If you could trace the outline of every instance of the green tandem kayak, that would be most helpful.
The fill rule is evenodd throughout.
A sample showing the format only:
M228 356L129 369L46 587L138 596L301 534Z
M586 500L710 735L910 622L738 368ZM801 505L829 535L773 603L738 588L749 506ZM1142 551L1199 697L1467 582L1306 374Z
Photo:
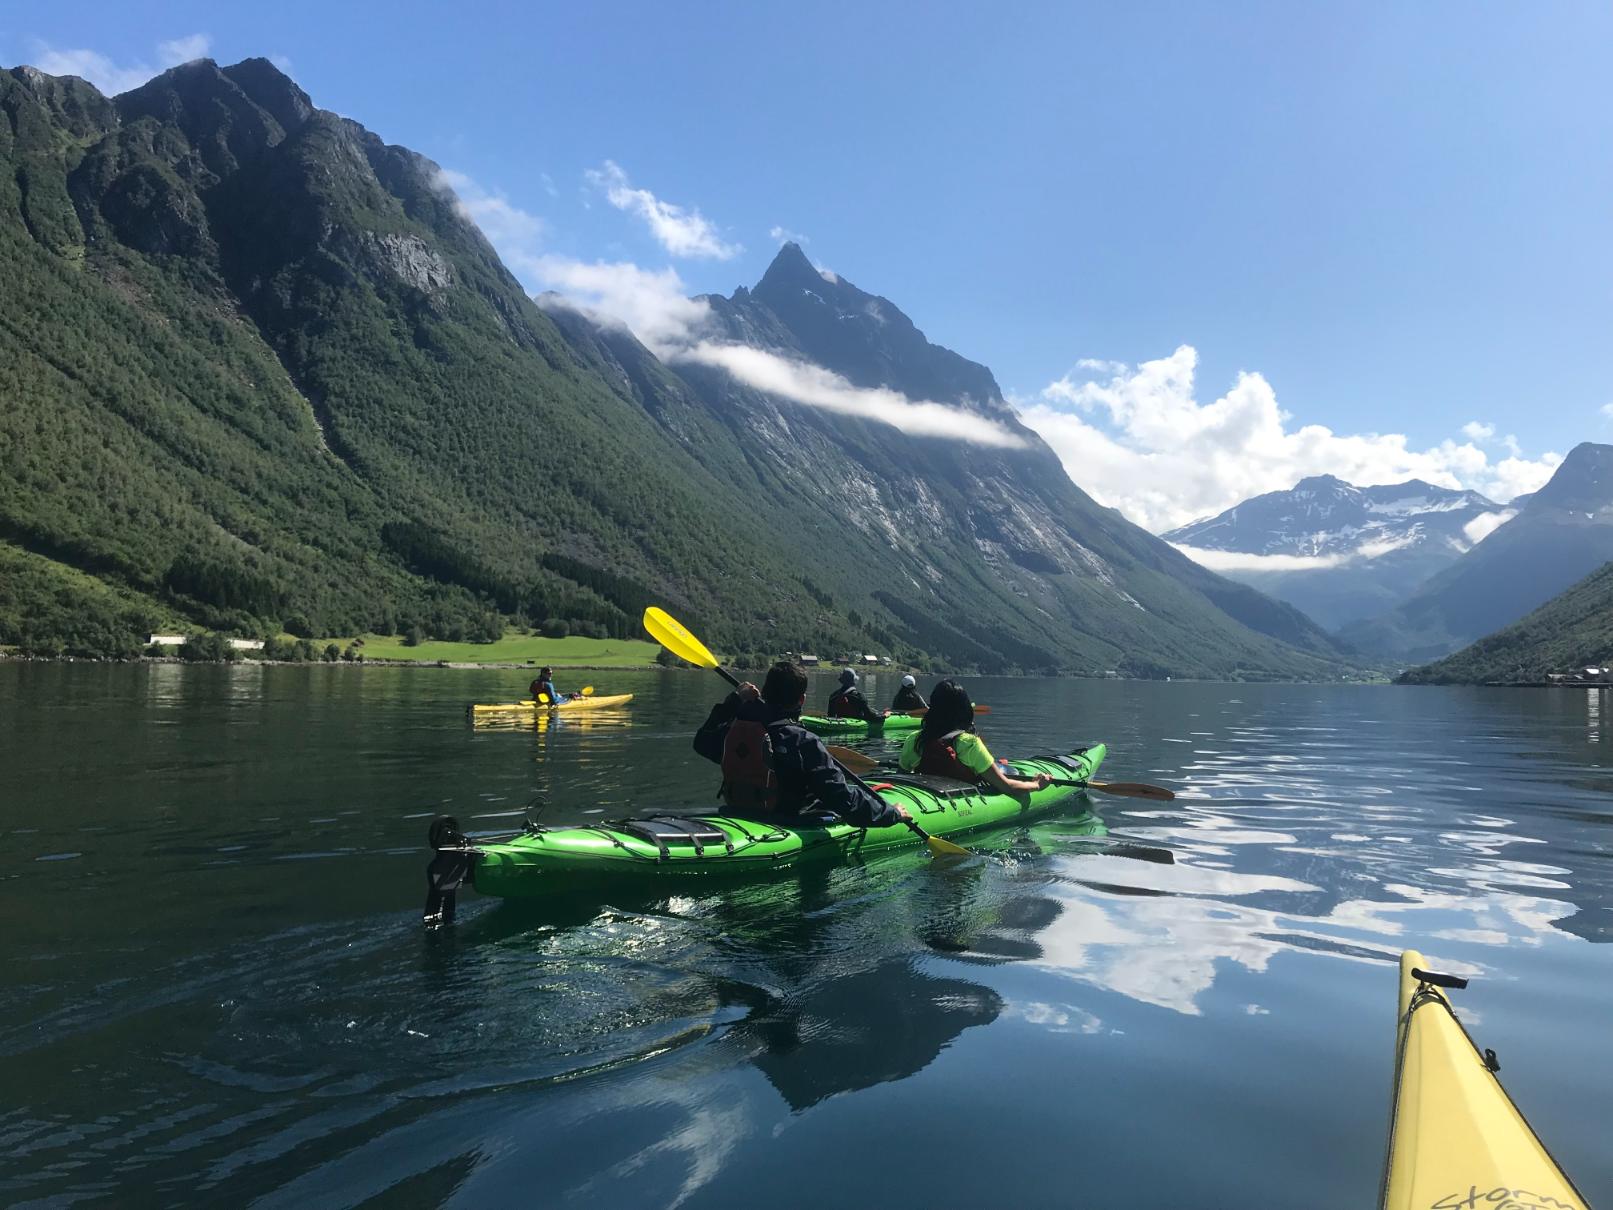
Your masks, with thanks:
M854 856L919 845L924 842L907 826L861 829L830 816L777 823L718 814L660 815L556 828L533 826L518 836L492 842L467 841L449 817L433 823L431 843L436 855L429 870L428 923L451 921L455 891L466 880L482 894L504 897L539 897L598 883L653 885L671 890L684 879L696 882L716 876L760 878L803 862L838 862ZM887 801L905 806L929 834L947 837L1047 814L1080 793L1105 759L1107 748L1100 742L1062 756L1009 761L1023 778L1045 772L1063 782L1026 795L1008 795L947 778L900 774L870 783Z
M881 722L873 723L860 719L802 715L799 720L802 726L819 735L858 735L896 733L914 730L922 726L923 718L905 714L892 714Z

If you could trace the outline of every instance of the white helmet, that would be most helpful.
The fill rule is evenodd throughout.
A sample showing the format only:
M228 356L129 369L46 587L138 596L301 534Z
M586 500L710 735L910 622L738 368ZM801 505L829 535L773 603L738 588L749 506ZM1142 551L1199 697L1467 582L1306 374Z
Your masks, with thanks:
M901 679L901 685L905 687L912 687L916 685L916 679L910 674L906 674Z

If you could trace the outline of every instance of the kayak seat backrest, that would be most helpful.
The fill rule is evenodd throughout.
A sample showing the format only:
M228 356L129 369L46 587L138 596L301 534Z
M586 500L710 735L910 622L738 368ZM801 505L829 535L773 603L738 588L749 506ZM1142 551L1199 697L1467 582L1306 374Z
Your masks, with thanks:
M669 857L669 846L693 847L696 856L702 856L707 846L717 846L731 853L733 845L726 833L703 820L680 817L659 816L619 821L610 825L613 829L649 842L656 845L662 857Z
M909 786L920 789L944 799L963 797L980 792L981 787L977 784L951 778L927 774L911 773L901 773L885 776L883 780L895 786Z

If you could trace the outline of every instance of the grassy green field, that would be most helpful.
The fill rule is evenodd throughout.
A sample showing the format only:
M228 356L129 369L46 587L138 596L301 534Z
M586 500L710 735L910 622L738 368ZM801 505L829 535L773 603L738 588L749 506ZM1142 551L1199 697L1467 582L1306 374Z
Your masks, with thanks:
M494 643L466 643L427 641L413 647L405 646L401 636L364 635L362 651L366 658L475 663L532 663L556 666L640 667L652 665L659 650L657 643L641 640L622 640L573 637L554 639L510 633ZM349 639L320 639L315 644L321 647L331 641L345 648Z

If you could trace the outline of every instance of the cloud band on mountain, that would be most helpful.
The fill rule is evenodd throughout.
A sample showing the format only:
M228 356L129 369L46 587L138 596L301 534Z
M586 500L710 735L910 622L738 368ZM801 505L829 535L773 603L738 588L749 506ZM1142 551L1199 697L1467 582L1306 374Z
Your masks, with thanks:
M648 269L631 262L582 261L546 251L548 223L460 172L441 170L437 184L455 198L460 214L476 224L517 278L546 306L567 305L600 322L623 326L663 361L699 364L724 370L739 382L795 404L855 416L917 436L936 437L1001 448L1024 447L1025 439L1000 423L967 410L928 400L914 400L892 389L858 387L821 366L745 345L711 341L703 331L709 308L705 302L688 297L685 285L674 268Z
M800 404L889 425L912 435L947 438L1001 448L1023 448L1025 440L1004 426L971 412L932 401L916 401L887 388L860 388L823 367L746 345L702 341L671 353L668 359L719 367L748 386Z
M1258 373L1242 373L1227 394L1202 405L1195 396L1196 349L1183 344L1169 356L1132 367L1089 359L1030 399L1015 400L1023 420L1054 447L1077 482L1096 498L1157 533L1224 510L1263 492L1287 489L1306 476L1327 473L1361 486L1419 479L1442 486L1474 489L1502 503L1543 485L1563 458L1550 452L1533 459L1522 457L1510 436L1494 442L1508 452L1496 461L1477 441L1493 438L1493 428L1474 422L1462 443L1448 439L1427 450L1414 450L1402 434L1339 434L1319 424L1289 428L1292 416L1279 406L1273 387Z

